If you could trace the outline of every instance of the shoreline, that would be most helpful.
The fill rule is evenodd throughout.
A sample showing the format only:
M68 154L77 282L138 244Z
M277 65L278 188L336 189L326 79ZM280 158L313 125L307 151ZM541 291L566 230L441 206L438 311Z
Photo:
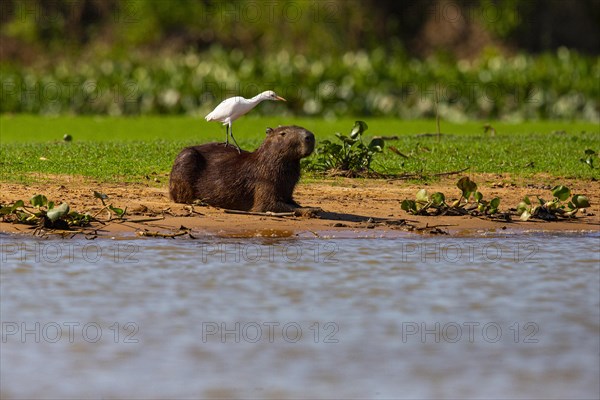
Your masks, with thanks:
M476 181L486 200L497 195L501 199L500 210L504 212L515 207L524 195L550 198L550 187L555 184L562 184L569 187L573 193L586 194L592 206L574 219L548 222L540 220L521 221L513 214L511 222L471 216L417 216L406 213L399 207L403 199L413 199L419 188L426 188L430 193L441 191L449 198L461 194L455 185L458 177L448 177L434 183L409 183L404 181L364 179L334 179L298 184L294 199L304 206L319 207L324 210L316 218L229 214L220 209L208 206L176 204L169 199L167 186L155 187L141 184L99 183L84 178L64 177L53 177L51 185L33 184L2 183L1 203L5 204L21 199L27 202L33 195L41 193L57 203L68 202L72 210L94 214L102 210L103 206L93 194L94 189L110 196L106 203L121 208L127 207L126 221L108 220L108 213L102 213L97 217L106 223L93 222L91 227L81 228L83 234L76 234L75 238L88 237L131 239L144 238L135 233L145 230L151 234L174 235L178 238L341 238L381 238L414 237L421 235L443 235L447 237L479 237L499 235L525 235L531 233L587 233L600 232L600 182L551 178L516 182L508 176L493 174L470 174L471 179ZM0 232L7 234L31 234L34 230L29 225L0 222ZM180 227L188 229L191 236Z

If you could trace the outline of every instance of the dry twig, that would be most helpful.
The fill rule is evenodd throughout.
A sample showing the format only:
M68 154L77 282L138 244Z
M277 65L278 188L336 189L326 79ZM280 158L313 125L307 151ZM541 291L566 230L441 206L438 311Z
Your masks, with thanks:
M279 213L267 211L268 212L253 212L236 210L224 209L223 211L226 213L231 214L252 215L264 216L277 217L286 217L295 216L295 212L279 212Z

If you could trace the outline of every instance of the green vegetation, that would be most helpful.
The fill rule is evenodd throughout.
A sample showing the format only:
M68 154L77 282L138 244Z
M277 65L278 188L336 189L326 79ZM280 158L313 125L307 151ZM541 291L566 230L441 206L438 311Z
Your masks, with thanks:
M316 158L311 159L305 164L308 169L326 171L350 177L362 176L372 171L371 164L375 155L382 152L384 147L385 141L381 138L374 138L366 146L362 140L362 134L368 129L368 125L363 121L356 121L348 137L337 132L335 135L339 143L333 142L327 139L322 141L316 149Z
M584 163L593 169L594 168L594 160L597 156L597 154L594 150L590 149L586 149L584 152L585 156L585 158L581 158L580 161Z
M516 211L522 221L526 221L531 218L537 218L545 220L557 220L559 217L568 218L574 217L577 212L590 206L590 202L586 196L578 194L573 195L572 199L565 205L563 202L567 201L571 195L570 189L562 185L557 185L551 189L553 197L551 201L546 201L538 196L539 205L532 204L531 200L526 196L519 204Z
M94 191L94 197L100 199L104 207L102 211L106 209L109 215L109 219L112 219L113 212L115 214L118 219L122 219L125 215L127 211L127 207L124 208L126 209L117 208L119 207L114 207L112 204L106 205L105 200L108 200L109 198L106 194L96 191Z
M341 0L257 2L253 0L178 1L175 8L168 1L130 0L80 1L4 0L0 16L2 48L0 56L1 98L0 113L23 113L47 115L205 115L222 99L235 95L252 96L262 90L273 89L289 101L286 109L265 103L252 112L256 115L306 116L329 119L342 117L424 119L440 116L444 121L501 120L517 122L540 119L600 121L600 66L596 22L600 8L596 0L581 0L570 5L568 16L561 2L501 0L395 2L366 2ZM561 24L547 23L559 19Z
M488 201L483 200L483 194L477 190L477 184L468 177L461 177L456 185L461 191L460 197L449 204L446 201L446 196L440 192L436 192L430 195L426 189L421 189L416 193L415 200L408 199L402 200L401 209L413 215L436 215L463 215L484 216L494 219L511 220L511 211L515 211L521 221L526 221L532 218L536 218L551 221L561 218L574 218L577 212L590 206L590 202L586 196L578 194L573 195L572 199L565 206L564 202L572 195L570 189L562 185L555 186L552 190L553 200L547 202L538 196L539 205L533 205L527 196L519 203L517 207L503 213L499 212L500 198L496 197Z
M85 176L104 182L134 182L164 185L175 157L184 146L208 142L224 140L224 129L218 124L191 117L143 117L134 118L58 117L52 118L22 115L12 116L0 116L0 176L2 181L25 182L48 182L53 175ZM403 121L398 119L374 119L366 119L371 137L363 137L368 144L374 136L386 137L383 153L374 155L371 165L373 170L382 174L412 174L417 179L430 177L435 174L468 168L475 173L509 173L515 176L530 176L541 173L550 176L589 179L600 179L600 168L581 161L583 156L590 156L600 148L600 130L596 124L584 122L532 122L517 124L491 122L496 134L484 133L484 123L474 122L461 124L441 122L442 134L438 139L434 120ZM336 140L335 132L348 132L348 127L354 124L353 118L330 121L306 118L253 118L249 116L236 121L236 135L241 147L250 150L256 148L263 139L265 127L283 124L298 124L314 132L317 138L317 146L325 140ZM314 154L306 162L311 163L318 162L318 155ZM62 140L66 133L72 137L71 141Z
M400 43L412 53L422 53L426 50L443 48L446 52L470 47L470 35L476 35L479 43L487 39L527 51L542 51L564 46L592 52L597 49L597 20L600 9L596 0L579 0L566 7L561 3L542 0L520 0L392 1L367 2L340 0L314 1L280 0L272 2L251 0L224 0L214 1L178 0L175 7L169 1L151 0L78 0L3 0L0 34L21 47L22 52L41 50L55 54L107 53L111 56L129 54L132 48L159 49L169 48L177 50L184 48L204 49L217 42L229 49L238 47L252 56L292 48L299 52L315 55L330 53L337 55L346 51L383 46L393 47ZM436 32L440 27L451 28Z
M272 89L288 100L287 114L330 118L344 116L382 116L410 119L435 117L437 102L439 114L444 120L463 121L470 119L501 119L518 121L533 119L576 119L594 121L600 120L600 61L597 57L583 56L563 48L556 53L539 56L521 55L506 57L490 50L477 59L469 61L440 56L424 60L410 59L400 50L388 54L382 50L348 52L339 58L327 54L316 59L283 50L268 57L245 57L241 51L227 52L218 45L203 53L184 53L163 58L151 58L133 55L125 60L64 61L42 68L0 64L3 97L0 103L0 113L141 115L154 114L178 114L205 115L224 98L236 95L250 97L263 90ZM252 113L270 115L275 106L264 103Z
M102 202L103 207L98 211L93 214L90 211L82 213L72 210L68 203L64 202L57 206L54 201L49 201L45 195L41 194L37 194L30 198L29 202L18 200L8 204L0 204L0 221L4 222L30 225L36 228L33 232L34 236L38 232L42 233L44 229L70 230L74 227L85 227L90 226L92 222L98 222L105 223L109 221L118 220L119 222L128 221L125 217L128 210L115 207L111 204L107 205L105 201L109 199L106 194L94 191L94 197L98 199ZM102 220L97 217L106 211L108 218ZM156 218L139 218L135 221L140 221L156 220ZM95 238L97 234L93 233L91 238ZM141 234L144 236L152 236L149 234ZM168 237L175 237L171 235L165 235Z
M11 204L4 206L0 206L0 220L7 222L20 223L36 226L42 228L69 229L72 226L87 226L94 219L89 213L81 214L75 211L71 211L68 203L63 203L57 206L53 201L49 201L45 195L39 194L34 196L29 200L30 206L26 206L24 200L18 200Z
M450 204L446 203L446 196L440 192L436 192L430 195L426 189L420 189L416 194L416 200L403 200L400 207L405 211L415 215L487 215L506 219L507 215L499 215L500 198L496 197L488 201L483 200L483 194L477 190L477 184L468 177L463 177L458 180L456 185L461 191L461 196Z

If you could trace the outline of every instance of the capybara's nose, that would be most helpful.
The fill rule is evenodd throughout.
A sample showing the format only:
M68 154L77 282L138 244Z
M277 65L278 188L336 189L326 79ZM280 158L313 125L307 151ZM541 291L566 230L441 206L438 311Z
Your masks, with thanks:
M314 144L315 140L314 134L313 133L309 131L305 131L305 137L304 139L306 143L310 144Z

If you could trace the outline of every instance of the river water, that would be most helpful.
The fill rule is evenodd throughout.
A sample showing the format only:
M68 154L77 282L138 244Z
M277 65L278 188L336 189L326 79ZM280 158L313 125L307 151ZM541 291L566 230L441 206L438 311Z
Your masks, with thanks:
M600 398L600 234L580 234L526 234L473 238L402 236L391 239L304 239L100 240L88 241L44 240L1 235L1 398L14 398L522 398Z

